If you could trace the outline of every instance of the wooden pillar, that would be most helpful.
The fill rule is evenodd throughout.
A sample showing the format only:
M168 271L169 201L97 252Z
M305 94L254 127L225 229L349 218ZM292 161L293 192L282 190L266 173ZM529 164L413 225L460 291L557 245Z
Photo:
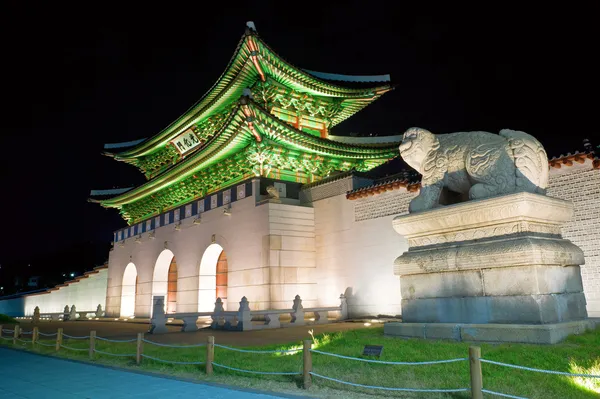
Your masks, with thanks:
M59 351L62 344L63 338L63 328L58 328L57 332L56 345L56 351Z
M138 333L137 336L136 356L136 364L139 365L141 364L143 349L143 340L144 334L142 333Z
M39 327L35 326L34 328L33 326L32 339L32 345L35 345L38 340L39 336Z
M212 375L213 373L213 366L212 362L214 361L214 336L208 336L208 338L206 348L206 366L205 370L207 375Z
M16 345L17 341L17 339L19 336L19 329L20 329L19 325L15 325L14 330L13 340L13 344Z
M471 384L471 399L483 399L482 384L482 371L480 358L481 356L481 351L480 347L473 347L475 346L469 347L470 378Z
M309 389L312 383L312 377L310 373L312 370L312 353L311 355L312 341L310 340L304 340L303 343L303 389Z
M90 336L89 357L91 361L94 357L95 349L96 335L96 331L91 331L90 334Z

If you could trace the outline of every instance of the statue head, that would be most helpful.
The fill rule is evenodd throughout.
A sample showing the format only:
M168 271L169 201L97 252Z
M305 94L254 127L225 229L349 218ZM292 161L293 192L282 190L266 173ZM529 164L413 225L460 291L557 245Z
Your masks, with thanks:
M419 172L422 173L422 167L427 154L435 146L437 139L434 134L425 129L417 128L410 128L404 133L402 142L399 147L400 155L406 163Z

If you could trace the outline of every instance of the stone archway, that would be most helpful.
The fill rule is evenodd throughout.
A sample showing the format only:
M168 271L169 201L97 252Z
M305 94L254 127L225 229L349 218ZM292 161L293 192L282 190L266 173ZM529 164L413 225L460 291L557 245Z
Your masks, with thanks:
M129 263L126 267L123 275L121 299L120 313L120 317L131 317L135 316L135 307L137 288L137 269L133 263Z
M213 311L215 301L217 297L221 297L226 308L227 300L227 275L228 269L227 262L227 258L223 249L219 244L213 243L205 250L201 260L199 274L198 311L201 312Z
M176 310L177 286L177 268L175 256L172 251L165 249L160 254L158 257L154 268L152 284L152 298L159 296L164 296L166 304L166 309L164 310L168 313L174 313ZM153 310L151 307L151 315Z

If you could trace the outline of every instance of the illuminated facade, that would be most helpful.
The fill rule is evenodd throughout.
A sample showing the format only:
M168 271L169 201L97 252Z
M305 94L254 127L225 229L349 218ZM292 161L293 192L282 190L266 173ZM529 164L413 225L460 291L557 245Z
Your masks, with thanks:
M190 110L160 133L148 139L129 143L106 155L138 167L148 180L142 186L125 190L94 191L92 200L105 207L118 209L129 226L116 232L110 255L106 309L109 315L149 316L152 296L166 296L167 312L203 311L212 309L216 298L233 301L233 309L242 296L247 296L255 309L288 307L296 294L300 294L306 305L325 303L319 298L314 208L311 201L303 197L303 187L353 171L365 172L396 156L400 138L395 136L384 140L357 139L353 142L331 135L331 129L392 89L389 75L371 76L337 75L301 70L280 57L257 35L253 23L249 23L225 71L214 85ZM329 293L326 302L336 303L342 291ZM107 145L111 150L119 145Z
M252 309L290 308L295 295L300 294L304 306L338 306L340 293L346 294L350 317L401 314L401 301L398 278L393 273L393 261L408 248L407 241L392 229L392 218L408 212L408 204L419 189L419 180L404 173L378 180L365 173L397 155L401 136L357 138L334 136L331 129L391 89L389 76L344 76L301 70L281 58L260 39L250 22L224 73L204 96L180 118L154 137L105 147L112 158L136 166L148 180L137 188L93 191L91 200L105 207L118 209L129 226L115 231L107 267L81 281L75 281L40 294L0 303L0 312L13 315L32 314L35 305L45 312L62 310L65 305L75 304L78 309L103 305L109 317L149 317L153 295L165 296L167 312L211 311L218 296L229 310L237 310L241 296L247 296ZM586 264L581 269L589 316L600 316L600 254L597 247L600 234L600 160L590 151L550 159L549 195L575 201L575 217L562 234L585 251ZM93 286L93 298L87 298L88 285Z

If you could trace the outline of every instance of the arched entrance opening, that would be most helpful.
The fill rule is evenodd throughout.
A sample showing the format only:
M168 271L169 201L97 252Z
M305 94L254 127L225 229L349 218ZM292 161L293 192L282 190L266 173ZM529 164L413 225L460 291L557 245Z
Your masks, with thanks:
M176 260L172 251L165 249L161 253L157 259L153 273L152 290L152 295L153 301L155 296L165 296L166 310L167 313L173 313L176 311L177 293L177 269ZM152 314L153 309L151 309Z
M227 274L228 268L226 255L222 247L218 244L214 243L209 246L205 251L201 260L200 266L199 277L198 310L200 312L213 311L216 298L220 297L223 301L225 308L227 301Z
M135 304L137 289L137 269L133 263L129 263L126 267L123 275L121 299L120 317L133 317L135 314Z

